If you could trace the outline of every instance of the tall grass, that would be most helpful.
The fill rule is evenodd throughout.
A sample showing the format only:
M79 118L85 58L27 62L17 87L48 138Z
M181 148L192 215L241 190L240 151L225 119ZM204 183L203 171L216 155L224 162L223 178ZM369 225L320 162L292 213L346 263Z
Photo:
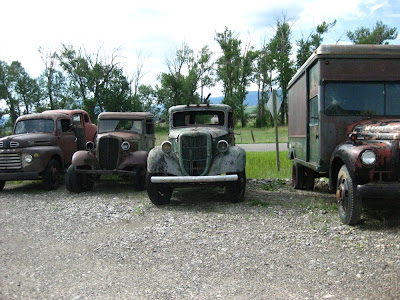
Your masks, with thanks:
M288 151L281 151L279 156L280 160L280 172L277 171L276 162L276 155L274 151L269 152L246 152L246 174L247 178L255 179L276 178L291 178L292 162L287 157Z
M275 128L264 128L246 127L242 128L237 126L234 131L235 133L235 140L237 144L242 144L265 143L275 143ZM156 145L159 145L168 138L168 130L169 130L167 126L157 126L155 131L156 141ZM283 143L288 141L288 126L282 126L278 128L278 134L279 142Z

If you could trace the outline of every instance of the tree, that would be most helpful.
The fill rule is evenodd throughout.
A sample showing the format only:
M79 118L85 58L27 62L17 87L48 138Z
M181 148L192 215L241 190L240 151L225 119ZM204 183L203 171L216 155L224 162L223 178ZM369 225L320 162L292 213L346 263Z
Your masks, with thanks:
M130 92L130 85L121 68L118 67L118 49L113 50L110 59L101 53L101 48L98 49L96 54L90 54L83 48L76 49L71 46L62 45L61 53L57 55L61 67L68 75L71 82L70 86L76 98L81 100L82 106L91 116L94 120L97 114L106 110L119 111L126 111L129 106L131 99L129 98Z
M398 32L396 27L389 28L386 24L385 26L381 21L377 21L375 25L372 30L364 27L360 27L353 32L347 30L347 37L355 44L389 44L388 40L393 40L397 38Z
M10 66L5 63L4 61L0 61L0 99L5 99L6 103L8 107L6 113L9 113L10 117L10 121L13 125L20 114L18 102L14 97L13 92L13 85L15 81L13 77L10 74Z
M248 43L242 47L242 43L235 33L225 27L224 32L216 34L215 40L218 42L223 54L217 59L217 75L219 80L222 81L223 86L224 98L223 103L230 105L232 107L236 119L240 119L242 126L246 125L246 118L244 101L247 94L247 89L253 78L255 68L254 63L258 53L254 50L252 46Z
M270 45L264 42L264 43L258 55L256 65L256 74L255 78L258 88L258 102L256 114L256 127L261 127L267 125L267 113L265 105L266 105L269 93L273 85L273 72L275 68L274 62L271 53L270 49Z
M312 30L308 37L305 40L303 37L297 41L298 49L297 54L296 67L299 69L307 60L312 54L314 50L315 50L322 44L323 40L323 34L327 33L330 29L336 25L336 20L332 21L334 22L328 23L324 22L316 26L316 28Z
M277 26L275 35L270 42L270 46L271 52L278 75L276 79L282 91L281 118L281 125L285 124L288 117L287 114L287 92L288 84L290 80L294 74L293 62L290 58L292 47L290 43L291 27L286 19L286 16L283 16L283 19L277 21Z
M158 97L158 103L163 105L166 110L167 110L172 106L180 104L189 104L200 103L202 100L198 92L199 88L201 91L204 87L214 85L213 72L213 63L211 60L212 54L207 46L203 47L196 56L194 52L184 41L181 48L176 50L175 55L166 59L166 63L169 73L161 73L158 78L162 86L156 86L156 89Z

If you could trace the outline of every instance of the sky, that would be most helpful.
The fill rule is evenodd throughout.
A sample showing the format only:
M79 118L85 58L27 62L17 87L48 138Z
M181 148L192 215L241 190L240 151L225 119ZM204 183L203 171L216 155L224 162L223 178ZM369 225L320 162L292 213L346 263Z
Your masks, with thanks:
M33 79L38 77L45 67L38 50L40 46L45 51L59 51L61 44L71 45L77 48L84 47L90 53L95 53L100 47L106 56L118 49L119 61L128 77L136 71L138 52L144 57L143 78L141 83L155 85L158 73L167 72L166 59L172 57L184 42L196 52L207 44L217 57L220 50L214 38L217 32L223 32L225 27L235 32L244 43L250 42L257 50L264 41L268 41L273 37L276 21L285 15L292 26L292 44L302 36L306 38L315 27L324 21L329 22L336 20L337 24L328 34L324 35L324 43L350 43L346 36L346 31L353 31L360 27L372 28L378 20L391 27L400 28L400 0L279 0L248 0L244 1L208 0L197 1L163 0L140 1L118 0L107 1L101 0L75 0L63 1L57 0L3 0L1 6L0 29L1 27L0 60L7 62L18 60ZM221 91L217 88L212 91L214 97L221 95ZM400 44L399 37L390 44Z

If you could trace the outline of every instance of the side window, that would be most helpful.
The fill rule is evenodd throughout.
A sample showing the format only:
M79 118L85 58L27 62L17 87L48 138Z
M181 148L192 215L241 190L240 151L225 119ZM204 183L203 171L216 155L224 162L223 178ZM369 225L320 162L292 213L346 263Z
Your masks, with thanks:
M60 132L64 133L69 132L71 127L71 123L69 119L62 119L57 121L57 128L58 132Z
M88 123L89 121L89 116L86 114L84 114L84 119L85 123Z
M152 119L146 119L146 134L154 134L154 124Z
M319 124L319 117L318 100L318 96L316 96L311 99L310 100L310 120L309 124L310 126Z
M82 115L80 114L74 114L72 118L74 122L76 122L80 124L82 124Z

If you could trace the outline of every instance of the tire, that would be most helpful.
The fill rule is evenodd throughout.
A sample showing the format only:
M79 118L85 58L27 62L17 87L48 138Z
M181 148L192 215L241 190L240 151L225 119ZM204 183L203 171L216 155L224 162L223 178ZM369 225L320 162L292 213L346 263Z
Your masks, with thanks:
M3 190L5 185L5 181L1 180L0 181L0 191L2 191Z
M59 162L54 159L51 159L43 172L42 177L42 183L45 189L48 190L54 190L58 188L60 184L61 178L61 167L59 163Z
M173 189L165 184L155 184L151 182L151 177L155 175L147 172L146 179L146 187L148 195L152 203L156 205L166 205L170 203L170 200L172 195Z
M132 178L134 189L137 191L142 191L145 189L146 183L146 169L144 168L136 168L135 170L135 174Z
M347 168L344 164L340 169L338 175L337 184L336 197L338 201L338 209L340 218L343 224L349 225L353 225L357 224L360 220L362 211L362 198L358 193L356 189L356 185Z
M313 171L295 162L293 162L292 169L292 187L296 189L305 190L313 190L314 188L315 180L315 176Z
M304 181L304 167L301 165L295 162L293 162L292 169L292 187L295 189L303 189Z
M65 180L66 182L66 188L71 192L78 193L92 190L94 185L94 180L93 176L85 174L81 174L76 172L76 166L72 165L70 165L67 171Z
M235 173L238 175L238 179L236 182L232 182L228 183L226 187L226 191L227 197L230 202L235 203L243 201L246 187L246 177L245 170L239 173Z

